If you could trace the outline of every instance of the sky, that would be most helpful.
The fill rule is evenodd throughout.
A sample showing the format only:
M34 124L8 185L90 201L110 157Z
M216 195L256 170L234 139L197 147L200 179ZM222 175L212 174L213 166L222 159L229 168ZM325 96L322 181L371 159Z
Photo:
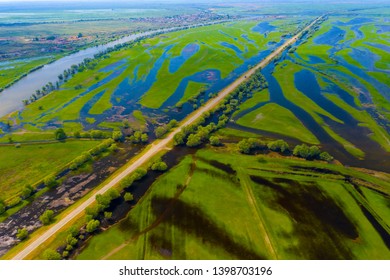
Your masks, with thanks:
M343 3L347 2L356 3L379 3L377 2L384 3L390 3L390 0L321 0L323 1L317 0L115 0L116 3L120 2L127 3L138 3L142 2L163 3L180 3L178 2L187 3L209 3L214 2L212 3L241 2L258 2L256 3L263 2L308 2L319 3L328 1L329 2L336 2ZM87 2L91 3L91 1L96 2L110 2L110 0L0 0L0 3L4 3L27 2L83 2Z

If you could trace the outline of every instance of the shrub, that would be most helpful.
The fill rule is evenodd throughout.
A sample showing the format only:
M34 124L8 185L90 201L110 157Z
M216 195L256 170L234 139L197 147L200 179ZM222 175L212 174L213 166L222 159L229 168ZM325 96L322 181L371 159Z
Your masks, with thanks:
M106 219L110 219L112 216L112 212L104 212L104 218Z
M285 152L289 151L289 147L288 143L287 143L283 140L278 140L268 143L267 147L271 150L273 151L285 153Z
M123 137L123 135L121 131L113 131L112 135L112 139L115 141L122 141Z
M186 145L189 147L195 147L201 145L202 143L200 136L196 134L190 134L187 141Z
M310 151L309 147L305 144L301 144L303 145L298 145L294 148L293 153L294 156L299 156L297 157L305 158L305 159L309 157Z
M46 225L50 224L53 220L54 216L54 211L52 210L46 210L39 218L41 222L45 225Z
M319 157L321 158L319 159L329 162L333 161L334 158L327 152L322 152Z
M166 163L162 161L158 161L158 162L153 163L151 167L152 170L155 171L165 171L169 168L168 167Z
M130 201L134 200L134 198L132 194L128 192L126 192L124 196L124 200L126 201Z
M49 249L45 250L43 254L43 258L47 260L59 260L61 259L61 255L56 251L52 249Z
M67 138L67 136L62 128L58 128L55 132L54 135L55 133L55 139L58 140L63 140Z
M20 228L22 229L18 229L17 232L16 236L19 240L23 240L27 238L29 234L28 230L25 228Z
M53 188L59 185L59 183L56 179L55 176L49 176L44 179L44 185L49 188Z
M249 154L254 151L254 150L263 148L265 147L265 143L260 140L254 138L250 138L248 139L244 139L240 141L237 145L240 152L245 154Z
M93 220L89 221L86 227L86 231L90 233L91 233L97 230L100 225L100 222L97 220Z
M215 136L211 136L209 139L211 145L214 146L219 146L221 145L221 141L220 141L219 137Z

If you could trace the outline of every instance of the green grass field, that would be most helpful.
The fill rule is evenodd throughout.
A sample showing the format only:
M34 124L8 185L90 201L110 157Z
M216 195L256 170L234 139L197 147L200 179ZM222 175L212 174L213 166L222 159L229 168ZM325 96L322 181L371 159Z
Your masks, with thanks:
M288 110L274 103L268 103L260 108L249 113L244 116L237 121L238 124L245 126L272 132L279 133L279 134L296 138L304 142L312 144L319 144L319 142L313 134Z
M69 140L62 143L22 144L19 149L12 145L8 146L0 146L0 176L2 179L0 182L0 200L8 201L20 195L21 191L27 184L34 185L43 180L46 176L53 175L60 171L72 160L84 152L89 150L99 144L99 141L77 141Z
M127 218L108 230L92 238L77 259L86 259L272 259L388 259L390 254L389 250L371 222L365 216L363 207L375 216L379 223L388 227L389 219L387 208L389 200L390 187L388 175L371 175L341 166L290 159L265 156L246 156L224 151L224 147L216 150L206 149L199 150L194 156L187 156L180 163L158 179L139 203L129 213ZM349 184L345 180L345 175L352 179ZM361 191L368 196L360 195Z

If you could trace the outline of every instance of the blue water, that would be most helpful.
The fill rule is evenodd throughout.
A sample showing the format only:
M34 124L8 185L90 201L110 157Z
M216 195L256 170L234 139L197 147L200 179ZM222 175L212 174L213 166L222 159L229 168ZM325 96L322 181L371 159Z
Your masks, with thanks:
M81 120L85 130L88 130L95 127L96 126L95 124L91 124L86 121L86 118L90 117L91 118L95 118L96 116L89 113L89 112L93 106L97 103L104 94L106 91L104 90L95 95L86 103L85 103L83 107L80 111L80 120Z
M364 37L364 36L363 32L359 29L363 26L357 25L353 26L350 28L353 32L354 30L355 36L356 37L352 40L355 41L359 39L363 39Z
M231 72L225 79L221 79L219 71L214 69L210 69L197 73L194 75L184 78L175 91L162 106L162 108L166 108L175 105L183 96L185 92L186 87L189 81L194 81L209 84L204 97L204 100L207 101L209 93L214 93L218 92L231 83L246 71L248 70L248 65L254 65L265 58L265 57L271 53L270 49L260 52L255 56L251 58L244 61L244 63ZM214 78L210 81L210 78L205 79L205 75L210 75Z
M312 64L316 64L325 63L325 61L319 57L311 55L308 56L309 59L309 63Z
M339 43L339 41L343 40L345 36L345 31L337 27L333 26L332 29L325 33L317 37L313 40L315 44L322 44L327 45L334 46Z
M154 83L157 79L157 73L161 68L165 60L169 58L169 53L168 55L169 50L174 46L170 45L165 48L163 53L154 63L153 67L145 77L141 77L137 80L130 81L129 78L125 79L120 83L118 87L111 96L111 100L112 104L117 105L121 105L122 102L132 100L137 100L151 88ZM121 99L120 103L116 100L119 98Z
M357 61L357 62L367 70L370 71L375 71L379 70L374 66L376 62L381 59L381 57L364 48L360 48L356 49L357 48L352 48L350 54L349 52L350 57Z
M390 53L390 46L382 44L367 42L365 42L365 44L378 48Z
M298 89L320 106L333 114L338 118L345 122L342 124L338 123L325 116L320 115L329 126L338 134L360 148L367 152L364 160L359 160L350 155L341 144L334 140L324 129L321 125L319 125L311 115L299 106L286 99L278 82L272 74L274 65L270 64L261 71L268 82L270 95L270 102L273 102L291 111L320 141L323 149L329 152L344 164L355 166L363 166L381 170L387 170L388 158L389 153L387 153L374 141L368 136L371 132L368 128L359 126L357 121L345 111L328 100L321 94L321 90L313 73L307 70L303 70L295 74L295 84Z
M166 100L162 106L162 108L171 107L175 106L182 98L184 95L186 89L190 81L200 83L211 84L221 80L221 75L219 70L215 69L211 69L203 71L202 71L190 76L186 77L182 80L177 88L173 94Z
M121 66L122 66L127 63L127 59L124 59L120 60L105 67L99 70L99 72L110 72Z
M293 55L296 58L307 63L311 64L316 64L325 63L325 61L319 57L318 56L310 55L308 56L309 60L306 60L301 57L297 52L294 52ZM294 61L295 60L291 59L290 60L294 62ZM291 57L291 53L290 56Z
M387 85L380 82L375 78L367 74L364 70L360 68L350 64L343 59L338 57L337 59L338 59L339 64L346 68L356 75L363 79L370 84L374 86L381 95L389 101L390 101L390 89Z
M338 25L343 26L358 25L362 25L368 23L373 22L373 20L369 18L355 18L345 23L339 21L335 23Z
M228 48L232 50L236 53L237 56L242 57L242 55L243 51L242 51L236 46L232 44L224 42L221 42L220 45Z
M174 73L179 70L182 65L190 58L198 52L200 48L198 44L194 43L191 43L184 47L182 51L180 56L175 57L171 59L169 66L169 71L170 73Z
M252 31L258 32L262 34L276 30L276 27L272 25L268 22L262 22L252 28Z
M70 100L59 107L56 107L51 109L45 110L45 112L41 114L39 118L37 119L40 119L49 114L53 113L58 112L64 108L65 108L73 103L79 99L85 96L91 92L92 91L104 85L120 75L121 75L126 68L122 67L123 68L118 69L108 76L90 87L86 90Z
M247 41L253 44L255 44L255 41L251 39L245 34L241 35L241 37L245 39Z
M338 119L342 121L346 124L352 125L356 125L357 121L352 118L350 114L336 105L331 101L322 95L320 86L319 85L314 74L308 70L302 70L294 74L294 78L295 87L323 109Z
M329 85L323 90L326 92L331 94L335 94L339 96L344 102L351 106L355 108L357 108L354 97L346 91L342 89L337 85L330 80L326 78L323 78L323 80Z
M390 32L390 25L376 25L377 29L378 29L377 32L379 34L387 33Z

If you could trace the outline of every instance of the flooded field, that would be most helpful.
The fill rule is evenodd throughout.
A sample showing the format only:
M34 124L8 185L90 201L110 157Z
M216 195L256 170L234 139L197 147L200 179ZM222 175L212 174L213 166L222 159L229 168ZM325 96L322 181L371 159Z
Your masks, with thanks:
M207 258L242 259L326 259L387 258L389 253L388 240L388 221L371 208L369 199L355 201L356 192L349 182L363 179L375 189L375 179L358 172L351 176L346 169L317 163L315 167L307 163L295 160L272 159L266 156L252 156L226 155L221 147L219 152L206 149L199 150L196 154L187 156L183 159L166 174L159 177L145 195L123 220L106 231L90 239L77 258L82 259L98 258L111 259L201 259ZM388 184L382 181L381 186L386 189L383 198L389 201ZM121 236L119 243L117 238L110 242L111 234ZM142 212L149 207L152 211L148 213ZM229 210L222 204L230 204ZM382 209L389 207L381 203ZM365 189L364 184L358 187Z

